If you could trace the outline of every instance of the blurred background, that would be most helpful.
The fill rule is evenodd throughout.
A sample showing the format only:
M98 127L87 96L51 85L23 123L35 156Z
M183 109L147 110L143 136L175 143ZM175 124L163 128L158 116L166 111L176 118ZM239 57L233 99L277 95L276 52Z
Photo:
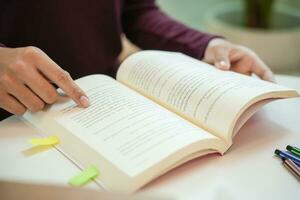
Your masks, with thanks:
M157 0L157 2L164 11L174 18L196 29L204 31L211 32L222 35L227 39L233 42L242 44L250 47L268 64L271 69L277 73L300 76L300 0L183 0Z

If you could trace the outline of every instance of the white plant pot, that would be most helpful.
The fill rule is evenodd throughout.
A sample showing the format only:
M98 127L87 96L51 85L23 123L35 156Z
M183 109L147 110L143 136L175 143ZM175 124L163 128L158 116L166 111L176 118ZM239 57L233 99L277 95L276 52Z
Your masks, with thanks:
M233 2L228 2L212 9L206 16L205 21L206 30L223 36L230 41L247 46L254 50L264 61L271 69L277 72L281 72L300 69L300 11L286 7L276 7L276 9L273 20L273 24L275 28L269 30L259 29L254 29L243 27L239 25L242 18L242 8L241 4Z

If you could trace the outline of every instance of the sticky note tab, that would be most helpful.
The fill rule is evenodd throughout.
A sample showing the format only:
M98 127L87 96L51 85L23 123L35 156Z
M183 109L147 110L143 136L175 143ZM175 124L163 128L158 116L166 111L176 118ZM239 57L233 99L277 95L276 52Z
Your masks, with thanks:
M32 144L32 145L37 146L55 145L59 143L59 138L55 136L48 136L50 137L40 138L34 138L28 141Z
M91 166L87 168L80 173L69 180L69 184L73 186L81 186L87 183L92 179L97 177L100 173L98 169L94 166Z

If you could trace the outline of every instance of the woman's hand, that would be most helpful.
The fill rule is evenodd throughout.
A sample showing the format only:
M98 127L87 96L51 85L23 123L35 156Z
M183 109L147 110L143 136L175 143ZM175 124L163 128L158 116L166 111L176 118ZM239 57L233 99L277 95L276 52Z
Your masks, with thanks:
M272 82L275 82L274 76L272 72L266 65L253 51L246 47L238 45L233 44L223 39L216 38L210 41L206 49L203 61L213 65L220 69L225 70L231 70L243 74L250 75L253 73L260 77L261 79Z
M61 68L53 61L41 50L35 47L26 47L22 48L0 48L0 107L16 115L21 115L28 109L34 112L42 110L45 104L52 104L58 99L58 93L51 83L55 84L58 86L80 106L85 107L89 105L88 99L84 92L80 89L72 79L68 72L65 71Z

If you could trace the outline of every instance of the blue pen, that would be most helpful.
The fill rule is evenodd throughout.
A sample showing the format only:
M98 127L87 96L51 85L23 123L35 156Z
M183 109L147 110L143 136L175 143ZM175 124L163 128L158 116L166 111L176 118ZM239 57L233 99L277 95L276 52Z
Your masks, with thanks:
M275 150L275 154L282 158L290 159L296 164L300 167L300 158L299 158L288 152L284 152L277 149Z

